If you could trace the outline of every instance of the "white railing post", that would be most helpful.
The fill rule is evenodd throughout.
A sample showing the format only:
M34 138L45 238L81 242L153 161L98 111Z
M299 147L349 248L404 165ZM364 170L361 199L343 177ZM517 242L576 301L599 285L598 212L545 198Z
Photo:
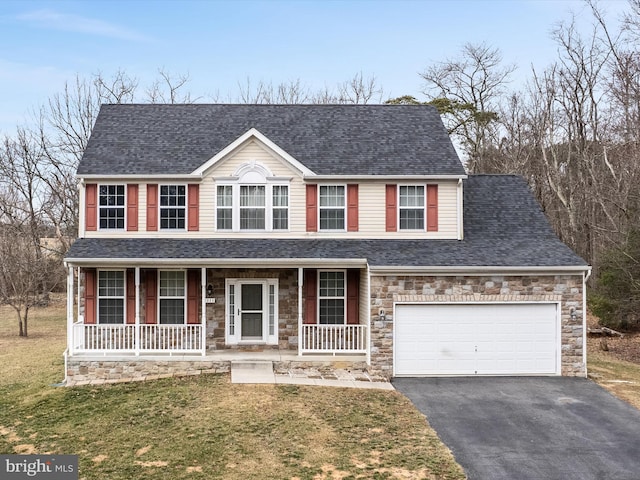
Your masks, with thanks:
M201 316L200 337L200 341L201 355L206 357L206 296L207 274L207 268L202 266L201 271L201 309L202 311Z
M140 313L140 267L136 266L135 269L134 281L135 285L135 315L134 338L134 352L136 356L140 355Z
M74 273L73 271L73 267L68 267L67 272L67 348L70 355L73 355L73 349L74 341L73 337L74 333L73 329L74 309L73 301L74 287L73 277Z

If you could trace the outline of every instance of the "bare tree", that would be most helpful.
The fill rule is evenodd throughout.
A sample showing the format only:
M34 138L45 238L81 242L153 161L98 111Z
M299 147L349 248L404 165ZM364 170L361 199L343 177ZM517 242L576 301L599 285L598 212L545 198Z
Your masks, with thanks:
M280 83L276 85L270 82L260 81L254 84L248 77L244 84L238 84L239 92L238 102L245 104L365 104L374 101L381 102L383 93L382 88L378 86L375 76L365 78L361 72L355 75L352 79L339 83L335 89L325 87L317 91L313 91L302 83L300 79Z
M29 312L32 307L41 304L43 296L54 288L61 276L54 273L60 271L60 259L49 255L43 255L42 250L31 242L30 232L25 230L22 225L12 225L2 224L0 228L0 256L4 259L0 263L0 303L8 304L16 311L19 335L24 337L28 337L28 324Z
M516 67L512 65L504 65L500 51L485 44L475 45L468 43L463 46L459 58L446 60L428 67L421 75L426 83L424 93L441 112L450 133L456 137L462 145L467 156L467 167L471 172L480 171L484 152L488 148L497 131L497 114L500 97L504 92L511 75Z
M146 89L148 103L181 104L193 103L199 99L192 99L190 91L182 91L189 82L189 74L184 74L174 75L163 69L158 69L159 78L154 81L150 87Z

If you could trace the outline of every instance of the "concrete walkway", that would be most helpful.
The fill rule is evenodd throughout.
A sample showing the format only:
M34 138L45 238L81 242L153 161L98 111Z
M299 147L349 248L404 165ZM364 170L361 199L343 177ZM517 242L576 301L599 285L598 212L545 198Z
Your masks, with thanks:
M232 361L231 366L231 382L238 384L282 384L328 386L338 387L395 390L389 382L381 381L376 377L370 377L364 372L353 372L341 369L333 369L323 372L316 369L299 369L275 372L273 370L273 363L269 361Z

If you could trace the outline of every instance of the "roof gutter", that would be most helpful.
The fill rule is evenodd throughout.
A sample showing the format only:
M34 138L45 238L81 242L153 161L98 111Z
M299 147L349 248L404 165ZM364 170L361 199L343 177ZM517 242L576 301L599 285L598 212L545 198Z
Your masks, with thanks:
M563 273L572 274L587 272L591 271L592 266L418 266L414 267L408 266L370 266L370 271L372 275L381 275L392 274L397 275L404 274L408 275L425 274L440 274L447 275L458 274L471 275L502 274L516 275L523 274L535 274L548 273L559 274Z
M408 181L417 180L453 180L466 179L469 177L466 174L462 175L304 175L303 180L325 180L329 181L342 180L371 180L375 181L398 180Z
M345 266L367 266L367 258L355 258L351 259L343 258L239 258L167 258L163 259L157 258L64 258L65 264L76 266L93 266L97 265L106 266L158 266L189 267L236 267L240 266L281 267L285 266L310 267L345 268Z
M144 180L181 180L188 181L201 180L203 175L187 174L128 174L116 175L112 174L108 175L84 174L77 174L76 177L81 181L92 181L107 180L112 181L114 180L119 181L123 181L127 179Z

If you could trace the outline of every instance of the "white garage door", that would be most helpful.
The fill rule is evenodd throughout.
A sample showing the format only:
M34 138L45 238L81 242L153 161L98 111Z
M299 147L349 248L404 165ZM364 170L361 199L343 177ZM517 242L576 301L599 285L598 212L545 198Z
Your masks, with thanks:
M394 375L399 376L442 375L481 375L558 374L559 333L556 304L515 304L413 305L397 305L395 315L394 360Z

